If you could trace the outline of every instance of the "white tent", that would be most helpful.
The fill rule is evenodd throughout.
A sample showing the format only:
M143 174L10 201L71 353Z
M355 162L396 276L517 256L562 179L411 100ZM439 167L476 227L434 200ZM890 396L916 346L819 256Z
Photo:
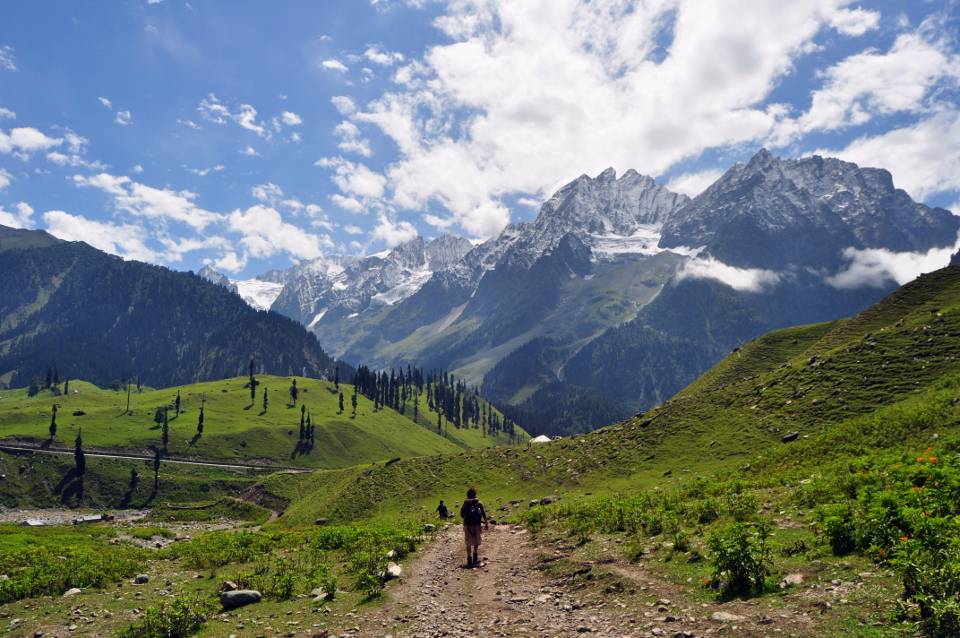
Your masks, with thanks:
M531 443L547 443L552 441L552 439L545 435L540 435L535 437L530 440Z

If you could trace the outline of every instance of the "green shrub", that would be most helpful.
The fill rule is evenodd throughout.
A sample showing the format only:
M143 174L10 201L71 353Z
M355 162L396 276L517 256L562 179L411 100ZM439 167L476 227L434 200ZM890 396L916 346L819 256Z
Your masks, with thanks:
M198 632L205 625L208 615L212 613L212 605L195 599L190 599L182 596L169 603L164 603L159 606L148 608L142 620L123 629L117 634L121 638L184 638Z
M758 523L751 525L737 522L722 530L714 531L709 538L709 546L713 568L713 583L717 585L725 595L745 595L762 593L765 588L765 581L771 570L770 552L767 542L771 532L770 523L762 518Z

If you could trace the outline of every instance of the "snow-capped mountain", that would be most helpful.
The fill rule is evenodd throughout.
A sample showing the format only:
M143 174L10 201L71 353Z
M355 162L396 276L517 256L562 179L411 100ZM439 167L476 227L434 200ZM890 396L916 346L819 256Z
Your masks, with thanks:
M198 276L210 282L224 287L234 292L238 292L237 288L229 278L209 265L204 265L197 273Z
M259 310L268 310L282 290L283 284L261 277L245 280L232 280L209 265L205 265L197 274L204 279L210 282L224 287L237 294L252 307Z
M736 164L717 181L667 220L662 229L661 247L697 246L724 263L736 266L778 269L788 264L836 269L842 261L844 249L884 248L896 252L921 251L950 244L956 237L960 219L945 209L931 208L913 201L905 191L895 188L891 174L883 169L861 167L838 159L815 156L795 160L778 158L761 149L749 162Z
M328 315L339 319L360 313L372 306L391 306L414 294L435 273L443 270L460 261L473 246L468 240L450 235L445 235L428 241L419 237L399 245L386 252L364 257L322 257L291 268L282 275L283 289L273 305L273 309L299 320L313 328Z

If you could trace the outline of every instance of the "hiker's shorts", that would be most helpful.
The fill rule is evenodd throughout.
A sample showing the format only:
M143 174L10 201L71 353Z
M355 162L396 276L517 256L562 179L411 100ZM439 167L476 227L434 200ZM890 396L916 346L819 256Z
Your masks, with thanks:
M464 525L464 532L465 542L467 546L479 546L481 543L481 525Z

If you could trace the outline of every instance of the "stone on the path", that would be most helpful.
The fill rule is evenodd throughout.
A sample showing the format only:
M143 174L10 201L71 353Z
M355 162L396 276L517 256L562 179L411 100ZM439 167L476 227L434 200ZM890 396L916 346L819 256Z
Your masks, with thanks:
M63 597L69 597L74 596L81 593L82 590L78 588L69 588L63 595Z
M328 523L328 519L326 518L321 517L316 519L315 518L314 524L320 526L326 525Z
M221 593L220 598L220 602L223 607L228 610L233 610L251 604L256 603L261 601L262 597L260 592L255 590L234 590Z
M804 577L802 573L793 573L785 576L781 581L779 585L781 589L802 584L804 580Z
M788 443L797 440L799 437L799 432L790 432L782 437L782 443Z
M387 580L400 578L402 575L402 567L398 564L394 562L390 562L386 568L385 577Z
M235 582L229 580L225 580L221 585L219 589L220 592L225 592L237 590L239 588Z
M142 584L146 584L149 580L149 576L146 574L138 574L134 579L133 583L138 585Z
M728 612L718 611L711 614L711 619L718 622L728 623L745 621L746 617Z
M423 526L423 530L426 532L431 532L435 531L436 527L434 524L429 523L425 523Z

